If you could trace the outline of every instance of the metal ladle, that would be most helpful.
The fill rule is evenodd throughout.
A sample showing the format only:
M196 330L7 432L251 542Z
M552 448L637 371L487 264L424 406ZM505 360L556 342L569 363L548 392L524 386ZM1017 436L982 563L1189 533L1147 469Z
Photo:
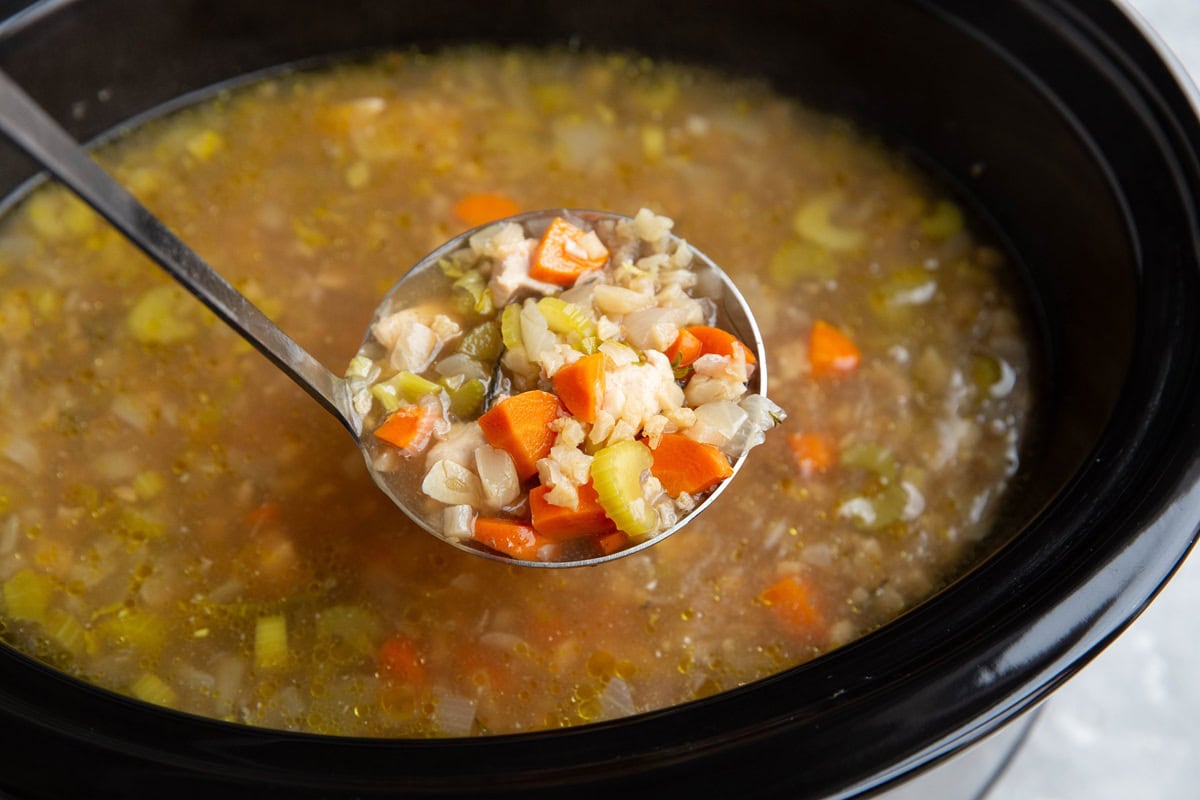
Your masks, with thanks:
M700 504L668 530L648 540L610 555L570 561L527 561L510 558L445 537L396 490L387 476L375 469L364 442L363 417L354 410L347 381L330 371L271 321L101 167L60 126L7 75L0 70L0 131L113 225L121 233L271 361L346 427L363 453L369 471L378 486L418 525L447 543L477 555L522 566L569 567L597 564L639 552L676 532L710 505L733 478L720 483ZM751 347L758 362L748 390L765 396L767 384L765 354L761 335L747 303L728 276L708 257L693 249L693 270L700 273L700 284L712 287L704 293L717 303L718 323ZM363 341L371 338L371 325L383 315L404 306L403 296L432 271L440 273L439 260L464 246L476 229L458 235L420 260L390 290L375 311ZM526 213L509 219L529 225L566 213L593 223L603 219L626 219L619 214L561 209ZM735 475L747 458L744 452L732 466Z

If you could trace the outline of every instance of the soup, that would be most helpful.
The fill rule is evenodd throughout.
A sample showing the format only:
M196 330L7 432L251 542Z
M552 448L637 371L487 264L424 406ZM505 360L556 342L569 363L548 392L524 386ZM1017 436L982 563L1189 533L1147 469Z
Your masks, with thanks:
M407 737L484 735L580 724L682 703L770 675L863 635L935 592L981 553L1018 456L1031 402L1030 347L1005 258L968 228L955 202L874 142L761 86L704 71L624 56L470 49L405 55L261 81L144 126L107 145L98 156L125 184L326 365L343 365L354 352L378 299L413 262L470 223L460 208L464 196L495 191L522 209L585 207L664 212L735 279L757 315L767 349L771 396L788 414L712 507L680 534L632 557L583 570L527 570L462 554L418 530L374 487L340 425L60 187L40 187L5 217L0 243L0 386L4 419L0 447L0 630L6 642L87 681L160 705L240 723L325 733Z

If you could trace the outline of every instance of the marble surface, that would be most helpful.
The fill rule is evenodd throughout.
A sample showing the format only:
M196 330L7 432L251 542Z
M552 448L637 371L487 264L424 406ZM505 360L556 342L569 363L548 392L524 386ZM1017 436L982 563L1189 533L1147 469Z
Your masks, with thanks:
M1194 552L1147 611L1097 659L1049 699L1028 741L986 800L1194 800L1200 797L1200 628L1200 554ZM1200 0L1129 0L1125 3L1153 27L1200 84Z

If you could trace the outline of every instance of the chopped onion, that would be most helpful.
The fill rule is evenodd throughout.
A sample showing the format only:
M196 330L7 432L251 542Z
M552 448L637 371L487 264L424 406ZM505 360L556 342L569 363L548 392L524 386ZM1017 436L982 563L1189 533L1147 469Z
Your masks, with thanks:
M747 413L747 419L725 445L723 451L731 458L736 458L765 441L765 433L787 417L786 412L768 398L755 394L746 396L739 404L740 408Z
M23 434L12 433L0 448L0 453L5 457L27 472L39 472L42 465L41 453L33 439Z
M490 375L480 362L463 353L457 353L439 361L435 366L435 371L441 375L447 377L462 376L467 379L479 379L486 383L489 379Z
M545 354L553 351L557 342L555 335L549 330L547 321L534 302L527 302L522 309L520 314L521 334L527 357L532 361L540 362Z
M609 681L604 690L599 696L602 717L611 719L625 717L636 713L629 685L621 677L613 677Z
M714 401L702 405L695 409L697 422L685 432L687 436L697 441L721 447L731 440L750 416L738 404L728 401Z
M474 453L475 463L483 493L489 507L498 510L513 503L520 494L520 483L513 458L505 451L486 444L477 448Z
M474 530L475 511L470 505L453 505L444 509L443 514L442 534L449 538L472 538Z
M474 725L476 710L476 702L468 697L453 693L438 691L436 695L436 705L434 715L435 723L442 733L453 736L465 736L470 734Z
M464 505L477 506L482 503L483 490L478 477L472 472L463 466L447 459L442 459L433 464L422 483L422 491L432 498L448 505Z
M604 313L618 315L627 314L654 306L656 301L653 295L646 294L622 287L608 284L600 284L595 287L593 293L594 304Z
M626 315L622 321L622 326L626 339L636 348L640 350L652 349L664 352L677 338L679 329L687 321L687 312L680 308L667 308L657 307L634 312Z

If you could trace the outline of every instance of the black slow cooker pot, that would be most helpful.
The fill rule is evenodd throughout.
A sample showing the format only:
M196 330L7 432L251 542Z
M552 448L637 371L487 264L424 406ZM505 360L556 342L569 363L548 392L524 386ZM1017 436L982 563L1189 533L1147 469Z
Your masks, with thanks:
M895 0L822 0L704 4L689 2L391 2L364 0L52 0L25 8L0 27L0 65L84 140L190 92L276 65L373 48L472 41L573 43L586 48L635 50L760 75L811 104L851 116L938 172L993 221L1026 271L1046 341L1039 434L1001 521L1002 546L952 586L876 633L786 673L708 699L629 719L568 730L467 740L385 741L315 737L235 726L151 707L77 682L0 645L0 788L20 796L91 797L191 789L258 796L407 795L520 796L627 794L842 797L883 789L951 756L1037 704L1113 639L1149 602L1192 545L1200 516L1200 336L1199 127L1187 93L1155 50L1119 8L1098 0ZM6 194L35 172L12 148L0 148L0 186Z

